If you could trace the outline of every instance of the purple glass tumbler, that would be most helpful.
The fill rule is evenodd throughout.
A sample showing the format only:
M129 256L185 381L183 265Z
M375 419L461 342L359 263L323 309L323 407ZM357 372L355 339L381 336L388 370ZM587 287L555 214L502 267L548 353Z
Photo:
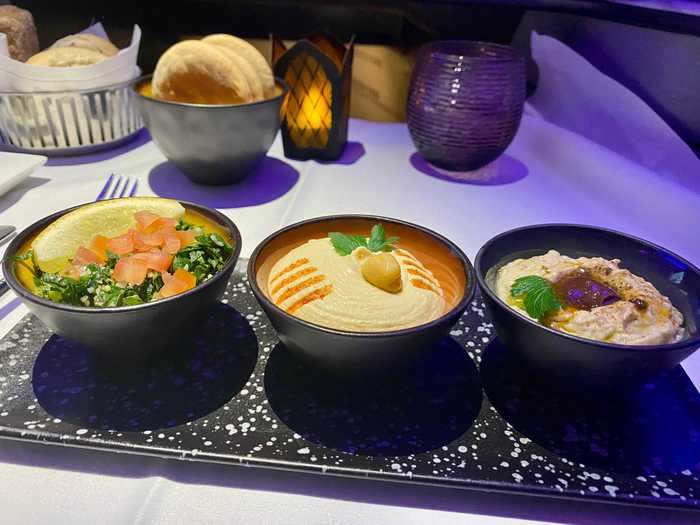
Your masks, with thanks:
M451 171L473 171L490 163L500 156L513 140L520 123L526 91L525 60L510 46L483 42L461 41L437 41L424 46L419 50L410 85L407 103L407 122L411 137L419 153L430 163L439 168Z

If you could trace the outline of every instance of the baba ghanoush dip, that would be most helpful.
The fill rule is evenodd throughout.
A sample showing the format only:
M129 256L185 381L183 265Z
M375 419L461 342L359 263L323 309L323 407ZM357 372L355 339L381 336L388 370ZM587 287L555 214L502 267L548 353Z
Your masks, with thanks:
M583 257L574 259L551 249L544 255L514 260L497 270L494 285L498 297L512 307L518 309L551 328L577 336L612 343L634 345L649 345L670 343L680 340L684 336L683 317L667 297L661 294L651 283L619 266L621 261L616 259L610 260L598 257Z

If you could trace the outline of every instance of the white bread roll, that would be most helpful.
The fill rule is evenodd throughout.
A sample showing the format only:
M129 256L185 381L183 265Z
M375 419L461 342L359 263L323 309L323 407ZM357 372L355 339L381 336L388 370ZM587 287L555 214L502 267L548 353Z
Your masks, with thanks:
M244 76L250 88L253 101L261 100L265 98L261 80L259 76L250 64L243 58L227 47L221 46L214 46L219 50L226 54L227 56L239 70L242 76Z
M264 94L266 98L274 97L276 91L274 77L271 67L263 56L256 48L246 41L234 36L226 34L214 34L206 37L201 41L211 44L228 48L247 61L254 69L261 81Z
M71 47L67 48L51 48L34 55L25 63L36 66L59 67L67 67L86 66L98 63L108 58L108 57L96 51L84 48Z
M154 97L166 100L189 103L208 104L238 104L252 101L251 91L245 77L225 53L214 46L198 41L191 40L177 43L168 49L159 59L153 76L152 85Z
M82 33L84 34L79 34L69 35L56 41L49 49L58 48L77 47L92 50L98 52L108 57L116 55L120 50L110 42L110 41L92 34Z

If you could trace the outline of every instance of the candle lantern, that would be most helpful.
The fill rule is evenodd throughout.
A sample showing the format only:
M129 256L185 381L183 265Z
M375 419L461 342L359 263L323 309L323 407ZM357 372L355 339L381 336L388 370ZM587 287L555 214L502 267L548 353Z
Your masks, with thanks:
M347 139L348 123L350 104L351 76L354 36L346 46L325 34L317 34L301 40L288 49L278 38L273 37L272 58L275 75L284 79L289 87L289 93L283 109L281 126L285 156L296 159L311 159L337 160L343 152Z

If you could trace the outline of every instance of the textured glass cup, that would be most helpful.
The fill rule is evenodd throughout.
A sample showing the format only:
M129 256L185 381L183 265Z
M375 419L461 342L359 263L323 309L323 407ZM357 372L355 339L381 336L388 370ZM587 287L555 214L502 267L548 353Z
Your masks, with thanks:
M516 133L521 119L526 90L524 59L511 47L492 43L463 41L438 41L424 46L419 50L411 81L407 103L407 122L411 137L419 153L434 166L451 171L471 171L483 167L498 158L509 145Z

